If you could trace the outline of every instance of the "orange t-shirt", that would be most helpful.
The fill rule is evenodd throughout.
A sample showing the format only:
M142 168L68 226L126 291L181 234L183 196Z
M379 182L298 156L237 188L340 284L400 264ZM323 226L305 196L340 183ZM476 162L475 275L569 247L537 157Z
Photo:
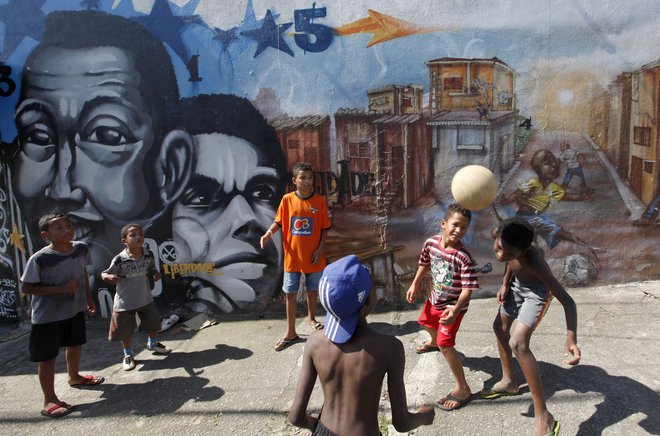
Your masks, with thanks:
M323 254L317 263L312 264L312 253L318 248L322 230L331 228L326 201L324 197L315 193L308 199L301 199L294 191L283 196L274 221L281 227L284 251L284 272L293 272L312 273L322 271L326 265L326 260Z

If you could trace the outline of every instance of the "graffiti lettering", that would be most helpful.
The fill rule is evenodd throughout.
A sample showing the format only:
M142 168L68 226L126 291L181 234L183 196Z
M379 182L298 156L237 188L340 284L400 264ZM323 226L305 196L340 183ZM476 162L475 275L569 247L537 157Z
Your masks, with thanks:
M2 278L0 281L0 319L14 321L19 319L19 314L17 308L17 284L16 280L9 278Z
M326 16L326 8L315 8L315 3L313 3L313 7L309 9L294 10L294 14L295 32L301 32L294 35L295 44L303 50L316 53L326 50L331 44L333 37L333 31L330 27L320 24L313 23L313 18L321 18Z
M376 195L374 183L375 178L373 173L352 172L350 173L351 193L353 195L369 195L371 196Z
M223 274L215 271L215 265L211 262L206 262L204 263L196 263L174 264L163 264L163 271L168 277L174 278L177 276L183 276L195 273L203 273L217 275L221 275Z
M11 67L0 63L0 96L5 97L11 96L16 89L16 84L10 77L12 71Z

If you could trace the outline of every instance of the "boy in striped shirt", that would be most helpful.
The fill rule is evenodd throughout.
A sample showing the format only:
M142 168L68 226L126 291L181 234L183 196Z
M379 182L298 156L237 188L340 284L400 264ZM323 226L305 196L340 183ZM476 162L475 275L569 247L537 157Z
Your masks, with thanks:
M416 351L420 353L441 350L456 381L454 389L447 395L438 401L438 405L441 409L449 411L458 409L466 405L471 398L471 391L464 374L461 358L455 347L455 339L463 317L467 311L471 293L479 288L474 260L461 241L468 229L472 213L458 204L450 204L447 209L444 217L441 221L442 233L431 237L425 242L420 258L418 270L406 295L408 302L413 303L420 290L423 277L431 270L433 287L421 313L418 321L429 333L431 337L429 341L417 347Z

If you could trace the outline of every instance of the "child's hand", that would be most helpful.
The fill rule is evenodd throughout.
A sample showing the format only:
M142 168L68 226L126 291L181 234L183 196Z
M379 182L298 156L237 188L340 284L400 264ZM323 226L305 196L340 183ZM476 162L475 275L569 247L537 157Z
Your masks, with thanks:
M119 276L115 274L109 274L103 273L102 276L102 280L110 284L115 285L117 284L119 280Z
M157 270L154 270L153 275L155 281L157 281L161 280L162 276Z
M446 326L453 324L455 320L456 316L453 309L448 308L447 307L439 319L439 323Z
M312 254L312 263L315 264L319 261L321 257L322 250L321 248L317 248Z
M509 290L508 286L504 285L502 285L498 291L497 294L497 300L500 306L504 306L507 294L508 294Z
M269 229L260 239L260 248L263 249L271 238L272 236L272 234L270 230Z
M79 278L77 278L70 281L70 282L65 285L64 293L67 294L75 294L76 292L80 287L81 282Z
M89 301L87 304L87 314L90 316L94 316L96 313L96 309L95 304L93 301Z
M578 346L574 343L569 343L567 342L564 349L564 357L573 356L570 358L563 361L570 365L574 365L578 364L581 358L581 351Z
M406 293L406 300L410 303L414 303L414 302L416 298L418 288L419 287L414 284L412 284Z

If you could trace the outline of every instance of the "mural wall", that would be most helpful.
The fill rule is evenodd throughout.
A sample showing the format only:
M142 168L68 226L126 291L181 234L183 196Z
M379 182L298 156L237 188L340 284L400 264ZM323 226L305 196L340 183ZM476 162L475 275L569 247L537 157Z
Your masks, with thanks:
M152 290L163 314L221 313L270 305L278 297L282 278L281 239L261 251L258 240L272 221L282 195L292 188L290 171L295 161L306 160L315 168L315 190L325 195L333 218L326 253L330 260L355 252L371 270L379 297L400 299L415 271L423 240L438 232L440 219L451 199L451 177L464 164L488 166L501 183L495 206L476 212L465 242L480 265L483 295L495 294L503 268L492 255L490 231L502 217L517 215L533 224L553 270L569 285L602 284L659 278L660 122L660 2L636 0L610 6L594 0L561 0L548 6L519 0L459 2L455 1L355 2L169 0L0 0L0 124L2 168L0 191L0 321L13 321L26 312L27 301L17 293L17 282L28 256L45 244L37 230L38 217L53 210L71 214L77 237L90 245L94 262L89 275L104 314L109 313L113 290L100 281L100 273L121 248L119 229L128 222L142 223L164 279Z

